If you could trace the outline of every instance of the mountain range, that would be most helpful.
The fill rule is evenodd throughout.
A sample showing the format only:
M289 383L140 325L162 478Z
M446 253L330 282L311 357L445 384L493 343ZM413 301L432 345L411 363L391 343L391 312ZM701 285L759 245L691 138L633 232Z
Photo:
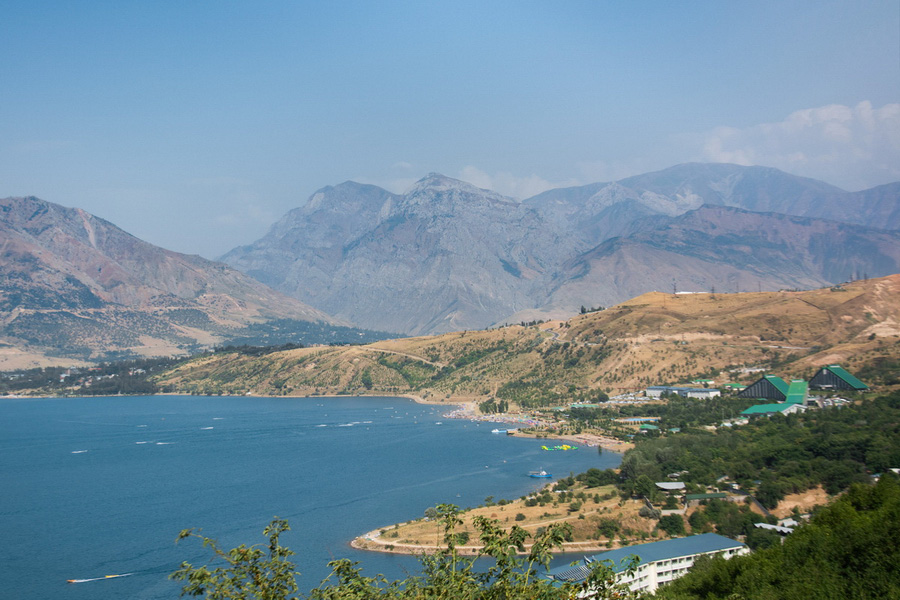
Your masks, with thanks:
M348 325L276 291L222 263L168 251L131 236L114 225L80 209L68 208L31 197L0 199L0 353L0 362L14 367L47 364L42 355L92 361L119 356L183 354L226 341L250 328L273 324L284 327L291 323Z
M287 213L258 242L229 251L221 260L282 292L337 317L365 327L415 335L482 328L503 323L565 317L585 306L611 305L651 290L718 291L806 289L867 276L874 277L900 272L900 182L855 193L770 168L717 164L687 164L614 182L556 189L519 201L437 174L429 174L404 194L394 194L375 186L349 182L316 191L306 204Z
M413 335L482 329L494 325L564 317L598 306L609 306L650 291L753 291L813 288L900 272L900 182L854 193L768 168L717 164L687 164L618 181L550 190L521 202L438 174L427 175L403 195L353 181L323 188L275 223L265 237L229 252L218 262L157 248L86 212L30 197L0 199L0 368L145 355L183 354L227 343L279 344L284 343L370 342L387 336L346 326Z

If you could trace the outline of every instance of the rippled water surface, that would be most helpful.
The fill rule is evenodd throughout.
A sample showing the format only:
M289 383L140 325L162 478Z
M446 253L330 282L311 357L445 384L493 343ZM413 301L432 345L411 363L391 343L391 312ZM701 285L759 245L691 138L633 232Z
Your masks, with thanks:
M196 542L173 543L180 529L198 527L227 547L263 541L261 531L274 515L289 519L292 529L282 541L297 552L301 591L312 589L328 572L327 561L345 557L362 562L366 573L399 578L416 569L416 559L353 550L347 544L354 536L385 525L421 516L425 508L447 501L464 507L482 504L486 496L515 499L544 483L526 476L529 471L542 468L558 476L617 465L620 456L587 448L564 452L543 452L540 441L491 434L496 425L443 418L450 407L419 405L403 398L252 398L157 396L141 397L0 400L0 572L7 598L176 598L180 587L166 578L184 560L203 565L210 555ZM131 573L126 577L68 584L67 579L92 579Z

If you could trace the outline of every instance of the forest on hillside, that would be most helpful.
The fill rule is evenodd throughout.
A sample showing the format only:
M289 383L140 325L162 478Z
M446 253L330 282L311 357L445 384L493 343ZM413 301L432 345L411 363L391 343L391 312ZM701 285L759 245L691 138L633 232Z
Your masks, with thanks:
M837 494L853 483L868 481L872 475L900 466L900 390L872 399L862 400L851 406L760 418L738 427L721 427L714 432L696 430L642 440L622 458L621 471L625 486L634 485L642 476L660 482L670 473L680 473L679 479L702 486L715 486L722 477L737 483L742 490L752 490L756 498L766 507L772 508L787 494L804 491L821 484L829 495Z

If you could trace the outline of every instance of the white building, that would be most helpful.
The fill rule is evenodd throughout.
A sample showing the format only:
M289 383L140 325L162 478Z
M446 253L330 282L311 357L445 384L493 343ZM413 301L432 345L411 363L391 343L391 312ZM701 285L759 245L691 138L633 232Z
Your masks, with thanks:
M706 399L721 396L721 390L713 388L691 388L671 386L651 386L645 389L645 395L650 398L659 398L664 394L676 394L683 397L698 399Z
M701 556L721 556L727 559L735 556L749 553L749 549L746 545L717 534L709 533L687 537L671 539L645 544L624 547L585 558L581 564L556 568L549 571L548 575L551 579L576 583L586 580L592 569L591 564L597 561L610 562L613 569L617 574L619 582L628 584L632 591L655 592L659 587L684 575L693 565L695 560ZM638 558L637 568L631 575L623 571L632 554Z

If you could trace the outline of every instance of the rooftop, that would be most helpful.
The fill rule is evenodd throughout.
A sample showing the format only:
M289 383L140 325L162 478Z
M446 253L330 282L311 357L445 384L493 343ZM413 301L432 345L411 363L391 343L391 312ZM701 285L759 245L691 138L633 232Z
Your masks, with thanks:
M685 488L685 483L680 481L675 481L673 482L656 482L655 485L659 488L665 490L680 490Z
M808 384L805 380L799 379L792 379L790 383L786 398L786 403L794 403L805 404L806 402L808 391Z
M770 383L779 391L786 395L788 394L790 385L780 377L772 375L765 375L763 379L767 380Z
M857 390L867 390L868 386L862 382L857 378L838 365L829 365L824 368L843 380Z
M782 412L790 407L792 403L786 403L775 403L755 405L747 408L739 414L746 415L763 414L778 413Z

